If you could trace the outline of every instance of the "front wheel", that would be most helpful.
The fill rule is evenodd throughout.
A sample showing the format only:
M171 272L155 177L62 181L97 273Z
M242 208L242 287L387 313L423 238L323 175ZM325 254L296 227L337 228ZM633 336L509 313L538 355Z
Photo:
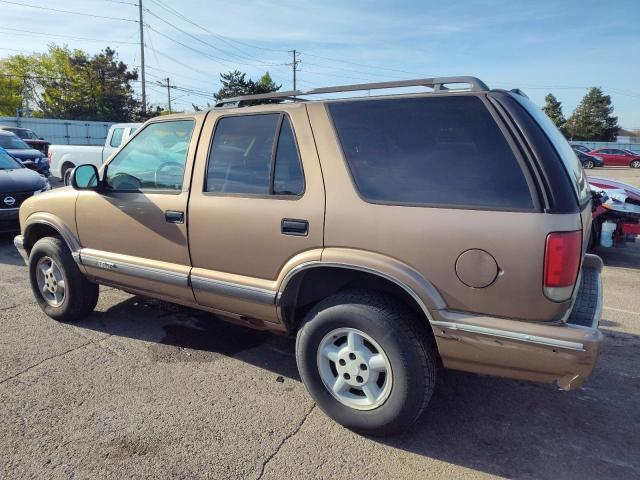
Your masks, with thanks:
M307 389L320 408L329 416L344 426L357 432L375 435L390 434L405 430L415 422L427 405L435 387L436 371L435 348L427 330L421 326L407 307L392 297L362 290L354 290L337 294L322 301L308 313L296 340L296 357L300 374Z
M635 160L630 163L631 168L640 168L640 160Z
M595 165L593 161L592 160L588 160L583 163L583 168L586 169L590 169L594 168Z
M64 242L58 237L46 237L37 241L31 250L29 257L29 270L31 287L37 302L43 311L52 318L59 321L71 322L82 318L89 314L95 307L98 301L99 289L98 285L91 282L82 274L72 257L71 253Z

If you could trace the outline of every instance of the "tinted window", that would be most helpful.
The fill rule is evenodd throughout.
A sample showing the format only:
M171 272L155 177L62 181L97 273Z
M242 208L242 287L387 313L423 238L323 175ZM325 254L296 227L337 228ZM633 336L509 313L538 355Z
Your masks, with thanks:
M117 128L113 130L113 133L110 142L110 146L113 147L119 147L122 142L124 130L124 128Z
M31 149L26 143L16 136L12 134L6 135L0 134L0 147L7 149L16 149L14 150Z
M180 190L182 186L185 164L189 145L195 122L188 120L174 121L151 123L120 151L116 155L107 167L106 184L115 190L126 191L151 190Z
M299 195L303 193L304 187L304 180L300 160L294 135L288 118L285 115L282 125L277 146L276 155L274 177L273 193L277 195Z
M293 132L287 117L281 114L265 114L259 115L236 116L221 118L217 124L210 153L205 192L267 195L271 193L281 195L300 195L304 189L304 181L300 162ZM275 167L272 167L275 152ZM273 169L273 188L271 188L272 176ZM274 149L277 134L278 142ZM278 136L278 126L281 130Z
M576 195L581 205L587 203L591 198L591 193L587 178L581 163L576 156L565 138L555 125L543 111L527 98L520 95L513 94L512 97L520 103L534 119L544 132L559 156L574 186Z
M625 152L623 150L613 149L609 151L615 155L625 155Z
M533 207L531 196L525 178L511 149L481 100L471 96L449 96L339 102L330 103L329 108L347 161L358 189L365 198L381 202L498 208L514 208L529 209Z

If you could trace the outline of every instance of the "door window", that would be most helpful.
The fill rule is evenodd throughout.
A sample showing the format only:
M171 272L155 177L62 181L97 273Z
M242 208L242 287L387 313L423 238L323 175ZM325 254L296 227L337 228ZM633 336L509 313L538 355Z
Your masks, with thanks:
M152 123L147 126L118 153L108 165L105 177L105 183L109 188L119 191L180 191L182 188L184 172L188 149L194 126L193 120L181 120Z
M299 155L292 128L288 118L282 114L261 114L253 115L224 117L219 120L215 132L209 158L205 191L213 193L251 195L301 195L304 190L304 179Z

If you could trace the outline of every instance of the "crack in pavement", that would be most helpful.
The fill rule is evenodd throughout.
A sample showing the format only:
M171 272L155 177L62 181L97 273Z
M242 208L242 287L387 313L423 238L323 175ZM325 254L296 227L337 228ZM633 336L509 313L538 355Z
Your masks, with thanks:
M299 432L306 421L317 405L314 403L311 408L306 414L292 433L284 437L283 439L275 450L270 456L266 458L262 465L261 471L257 479L258 480L262 479L266 471L267 466L270 462L276 456L287 441L295 436Z
M8 381L16 378L24 374L37 367L50 360L61 357L84 347L90 344L95 343L90 341L75 347L66 351L52 356L44 359L41 361L11 376L0 381L0 384L3 384Z

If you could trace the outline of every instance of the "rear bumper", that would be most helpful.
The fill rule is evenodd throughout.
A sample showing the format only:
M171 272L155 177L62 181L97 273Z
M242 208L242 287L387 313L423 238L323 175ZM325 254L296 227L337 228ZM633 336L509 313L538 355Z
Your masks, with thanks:
M584 383L591 373L596 363L603 337L598 328L602 309L601 259L594 255L587 255L584 262L580 286L571 312L564 321L555 323L529 322L474 315L443 310L436 312L432 324L444 367L478 373L549 383L555 382L563 390L575 389Z

